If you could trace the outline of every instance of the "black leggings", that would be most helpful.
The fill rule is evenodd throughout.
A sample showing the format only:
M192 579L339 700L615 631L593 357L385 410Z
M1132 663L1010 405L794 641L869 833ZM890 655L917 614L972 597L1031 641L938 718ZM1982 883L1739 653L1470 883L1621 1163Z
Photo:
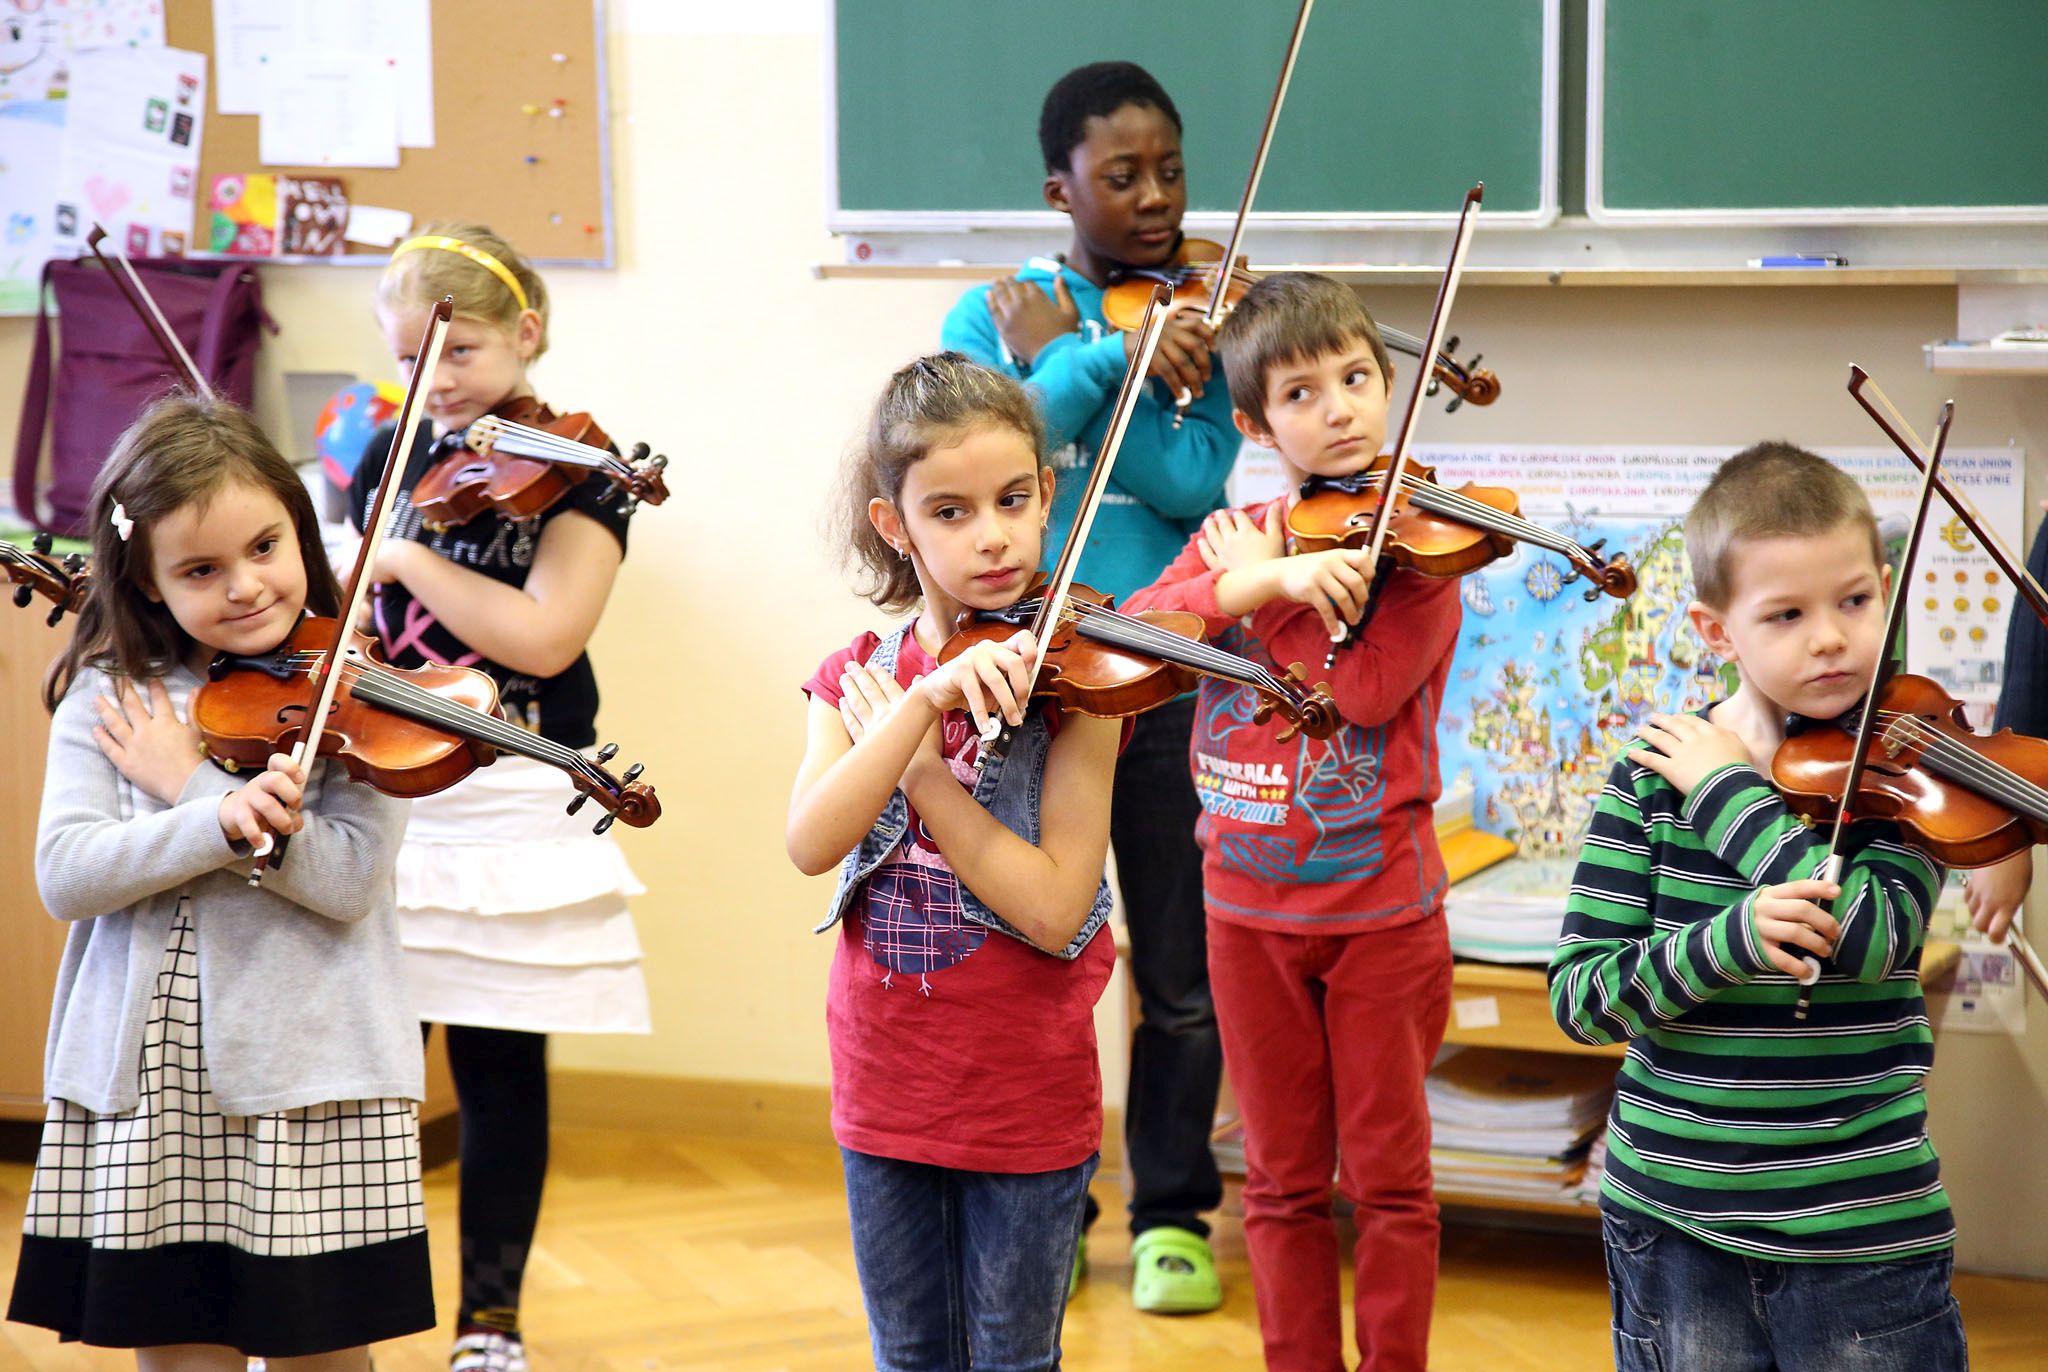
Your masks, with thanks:
M487 1312L489 1323L516 1322L523 1273L537 1223L548 1158L549 1117L545 1035L521 1031L450 1025L445 1028L448 1058L460 1108L460 1168L461 1302L457 1325L473 1324L480 1312Z

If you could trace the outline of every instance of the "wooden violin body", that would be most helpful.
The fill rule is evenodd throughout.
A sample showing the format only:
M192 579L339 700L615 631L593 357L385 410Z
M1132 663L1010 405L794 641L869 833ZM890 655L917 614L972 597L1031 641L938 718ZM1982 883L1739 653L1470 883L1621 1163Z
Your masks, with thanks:
M1064 709L1099 718L1124 718L1151 710L1193 689L1202 675L1213 676L1246 685L1261 697L1253 722L1263 725L1277 713L1289 723L1283 739L1297 730L1317 739L1331 736L1343 723L1326 687L1304 688L1304 671L1298 663L1284 676L1274 676L1256 664L1205 644L1202 618L1187 612L1148 610L1130 614L1115 610L1111 597L1079 584L1072 587L1070 612L1048 633L1049 643L1033 696L1055 699ZM937 657L943 664L982 641L1003 642L1029 623L1046 581L1041 575L1018 603L1002 611L967 614Z
M1565 558L1571 576L1584 576L1591 584L1585 596L1590 600L1603 593L1623 599L1634 592L1638 581L1624 554L1601 555L1602 541L1584 546L1520 517L1518 496L1511 489L1468 483L1454 489L1439 484L1434 469L1410 462L1391 509L1389 534L1382 552L1423 575L1440 578L1463 576L1511 552L1518 540L1548 549ZM1288 512L1287 527L1301 553L1370 546L1389 458L1381 457L1363 472L1340 478L1317 477L1304 484L1302 499Z
M1978 736L1962 720L1961 703L1929 678L1900 673L1884 685L1863 771L1852 805L1855 816L1894 819L1943 864L1965 870L1995 864L2048 839L2048 811L2040 793L2048 783L2048 742L2005 731ZM1772 780L1794 812L1823 824L1835 820L1854 753L1854 734L1832 722L1805 722L1807 726L1789 735L1772 760Z
M616 780L601 766L617 749L608 747L593 761L501 719L494 679L476 669L439 665L400 670L383 661L374 640L357 632L345 639L340 669L345 676L314 751L340 761L350 778L393 796L415 798L445 790L506 751L554 765L569 776L579 793L570 812L592 797L607 811L600 832L615 818L640 828L654 822L662 812L652 787L638 781L639 765ZM211 755L229 770L262 770L273 753L292 751L301 741L309 712L309 680L322 666L335 635L335 620L307 615L279 648L258 657L219 658L191 703L191 719Z
M457 527L490 510L515 522L537 518L569 493L589 472L559 463L494 450L486 444L480 452L466 444L430 467L413 488L412 501L426 526L437 531ZM611 440L586 412L559 416L535 397L520 397L493 411L497 416L584 446L604 449Z
M307 680L334 638L333 620L306 615L280 648L260 658L221 659L191 702L191 719L210 755L230 770L262 771L272 753L289 752L300 740L308 714ZM345 686L327 721L316 753L340 760L350 777L391 795L413 799L446 789L497 757L490 745L362 704ZM470 710L498 717L497 684L485 673L469 668L431 666L403 671L384 663L373 638L355 633L344 648L344 670L374 667Z

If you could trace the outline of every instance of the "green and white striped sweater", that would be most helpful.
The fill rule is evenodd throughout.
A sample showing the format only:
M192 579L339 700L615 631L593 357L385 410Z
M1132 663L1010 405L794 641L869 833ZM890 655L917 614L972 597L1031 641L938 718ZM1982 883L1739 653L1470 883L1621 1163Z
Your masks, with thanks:
M1952 1246L1955 1231L1926 1124L1922 1080L1932 1063L1932 1037L1917 977L1924 927L1944 876L1940 868L1887 821L1853 824L1835 912L1843 927L1803 1024L1793 1018L1798 986L1766 961L1750 910L1758 889L1810 875L1825 855L1826 839L1803 824L1752 767L1732 764L1707 776L1689 798L1625 754L1611 772L1583 844L1550 977L1552 1008L1562 1030L1584 1044L1629 1041L1611 1120L1603 1196L1717 1247L1779 1261L1879 1260L1915 1257Z

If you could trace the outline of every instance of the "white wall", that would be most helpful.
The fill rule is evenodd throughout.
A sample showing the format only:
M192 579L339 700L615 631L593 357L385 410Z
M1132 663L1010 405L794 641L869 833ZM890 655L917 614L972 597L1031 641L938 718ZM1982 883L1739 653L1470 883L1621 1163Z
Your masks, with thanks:
M667 813L655 829L620 833L651 894L637 904L659 1031L651 1037L559 1041L559 1065L800 1085L827 1080L821 1004L830 943L807 933L830 886L795 874L781 853L782 808L802 739L799 683L825 654L874 620L830 564L817 533L823 491L874 390L894 365L931 345L958 283L815 281L811 264L838 257L823 225L822 7L812 0L737 5L613 0L612 69L619 269L552 272L554 348L536 376L546 397L593 413L622 442L645 438L670 454L674 501L635 520L632 551L593 649L605 691L604 725L626 761L644 760ZM1936 288L1490 288L1468 285L1459 301L1458 331L1504 379L1498 405L1427 418L1422 437L1535 442L1741 443L1776 435L1811 444L1869 445L1878 438L1843 390L1848 361L1861 361L1913 415L1955 395L1958 446L2018 442L2029 451L2035 491L2048 494L2048 383L2013 380L1938 380L1923 371L1919 345L1954 331L1954 291ZM2048 1011L2037 1004L2027 1043L1946 1036L1934 1088L1935 1130L1960 1211L1966 1263L2047 1274ZM367 268L266 269L268 305L286 329L265 351L261 411L279 424L284 369L388 372L368 315ZM0 319L0 435L14 430L31 326ZM1412 288L1376 294L1368 303L1391 322L1421 331L1430 293Z

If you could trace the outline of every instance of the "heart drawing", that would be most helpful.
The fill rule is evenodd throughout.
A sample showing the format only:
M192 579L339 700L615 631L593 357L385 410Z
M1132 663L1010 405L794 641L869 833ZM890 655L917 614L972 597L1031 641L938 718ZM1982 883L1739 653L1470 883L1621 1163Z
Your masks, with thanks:
M120 209L129 203L132 194L126 184L96 174L85 179L84 188L98 218L105 220L112 219Z

